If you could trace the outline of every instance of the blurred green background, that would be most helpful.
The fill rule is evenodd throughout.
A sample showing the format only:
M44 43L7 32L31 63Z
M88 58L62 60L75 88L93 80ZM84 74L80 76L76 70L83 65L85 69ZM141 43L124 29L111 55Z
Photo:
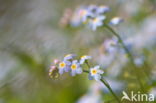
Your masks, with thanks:
M125 20L122 24L115 28L125 38L130 38L130 40L134 41L134 45L137 52L143 54L146 58L147 63L149 67L149 73L153 81L152 87L145 83L147 92L149 92L154 89L155 91L156 66L155 62L156 60L156 0L0 0L0 103L70 103L75 103L84 95L88 92L88 88L95 82L89 81L86 74L79 75L72 77L68 75L64 75L59 78L55 80L49 78L48 73L52 60L56 58L62 59L65 54L71 53L75 53L79 55L88 54L93 55L93 62L97 64L103 65L103 59L100 58L102 54L99 49L103 42L106 38L110 38L112 35L107 31L100 30L96 32L92 32L91 30L84 28L75 28L65 27L60 21L64 13L67 8L73 10L78 6L83 5L88 5L92 4L101 5L106 5L110 7L111 11L108 15L109 17L118 16L122 17ZM114 76L114 68L106 71L109 78L109 74L112 80L117 80L122 82L129 81L124 84L128 85L125 87L121 87L121 91L125 88L135 89L135 83L133 78L129 77L129 71L125 69L121 71L121 75ZM122 59L120 62L113 65L110 68L116 67L121 68L130 68L127 62L123 67ZM110 97L109 93L104 93L105 97L102 99L106 99ZM142 79L144 83L146 81L143 75ZM121 92L117 91L118 92L121 96ZM116 68L115 71L119 71ZM102 102L96 102L99 103L104 103Z

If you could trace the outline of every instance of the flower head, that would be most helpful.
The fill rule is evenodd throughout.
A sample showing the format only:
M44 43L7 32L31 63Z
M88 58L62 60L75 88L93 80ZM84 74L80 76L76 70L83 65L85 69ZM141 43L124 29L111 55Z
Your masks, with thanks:
M118 43L118 40L115 38L113 38L109 40L105 40L104 43L104 47L106 51L106 52L111 53L115 52L116 51L116 47Z
M53 62L55 65L59 64L61 62L57 59L54 59Z
M73 57L77 57L76 56L75 54L67 54L66 56L65 54L64 60L71 60L75 58Z
M98 27L99 27L103 25L103 21L104 21L106 17L102 15L103 16L98 16L92 19L91 18L89 22L89 26L94 32L97 28Z
M55 66L51 66L50 71L49 69L49 74L50 78L58 78L59 77L58 68Z
M123 19L122 19L118 17L114 17L114 19L113 17L109 23L111 25L117 25L122 22L123 22Z
M88 17L92 15L91 12L87 11L89 10L85 8L79 10L79 15L82 22L85 23L87 21Z
M70 67L71 63L70 61L63 60L65 61L60 62L59 65L59 73L62 74L65 72L69 72L70 71Z
M81 74L82 73L82 69L78 61L77 60L73 60L75 61L72 61L72 63L70 67L71 69L71 75L74 76L77 74Z
M102 5L103 6L99 6L97 9L97 14L103 14L111 10L110 9L110 8L106 6Z
M81 56L80 63L81 64L83 64L86 60L91 59L91 56L85 55L83 56Z
M105 71L100 70L100 66L96 66L92 68L90 68L89 79L91 79L92 81L93 77L96 81L99 81L101 78L101 74L105 73L103 72Z

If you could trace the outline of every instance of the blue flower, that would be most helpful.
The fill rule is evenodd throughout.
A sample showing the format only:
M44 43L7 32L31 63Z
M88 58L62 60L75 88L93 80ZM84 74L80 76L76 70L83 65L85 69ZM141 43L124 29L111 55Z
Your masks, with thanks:
M102 74L105 72L101 70L100 71L100 66L96 66L92 68L90 68L89 78L90 80L95 79L96 81L100 81L101 77L101 73Z
M104 6L100 6L98 7L96 12L98 13L96 14L103 14L110 11L110 8L106 6L102 5Z
M65 54L64 60L67 61L65 60L70 60L75 59L73 58L77 56L74 54L67 54L66 56Z
M86 60L91 59L91 56L83 55L85 56L81 56L80 63L81 64L83 64Z
M89 22L89 26L94 32L97 28L98 27L99 27L103 25L103 21L107 18L104 16L98 16L92 19L91 18Z
M77 60L73 60L75 61L72 61L72 63L70 67L71 69L71 75L74 76L77 74L81 74L82 73L82 69L80 65Z
M65 61L60 62L59 65L59 73L62 74L65 72L69 72L70 71L70 67L71 63L70 61L63 60Z
M55 79L59 77L58 68L57 67L52 65L50 68L49 73L50 78L51 78Z
M93 12L95 12L97 10L98 6L94 5L89 5L88 7L88 11Z
M109 40L105 40L104 43L104 47L106 51L106 52L110 53L114 53L117 49L118 39L114 38L113 38Z
M114 19L113 17L109 23L111 25L117 25L122 22L123 22L123 19L122 19L118 17L114 17Z

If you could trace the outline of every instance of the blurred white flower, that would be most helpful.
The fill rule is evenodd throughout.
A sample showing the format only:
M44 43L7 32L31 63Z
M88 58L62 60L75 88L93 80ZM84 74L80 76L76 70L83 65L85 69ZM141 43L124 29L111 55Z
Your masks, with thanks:
M87 60L93 58L91 56L83 55L85 56L81 56L80 63L81 64L82 64Z
M100 66L96 66L92 68L90 68L89 79L92 80L93 78L97 81L100 81L101 77L102 79L101 74L105 73L104 72L103 70L100 70Z
M117 25L122 22L123 22L123 19L122 19L118 17L114 17L114 19L113 17L109 23L111 25Z
M95 18L89 20L89 26L94 32L97 28L98 27L102 26L104 21L106 18L105 16L99 16Z

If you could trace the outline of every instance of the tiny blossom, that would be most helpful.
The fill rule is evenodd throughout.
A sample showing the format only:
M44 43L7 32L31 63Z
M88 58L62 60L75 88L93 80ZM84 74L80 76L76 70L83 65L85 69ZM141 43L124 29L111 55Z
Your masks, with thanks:
M88 8L89 11L92 12L97 11L95 10L99 7L95 5L89 5Z
M68 26L69 22L70 24L71 17L73 14L73 13L72 9L69 8L65 9L65 10L62 17L61 18L59 24L60 27L64 27Z
M122 22L123 22L123 19L122 19L118 17L114 17L114 19L113 17L109 23L111 25L117 25Z
M86 60L91 59L91 56L83 55L85 56L81 56L80 63L81 64L83 64Z
M89 11L91 10L88 10L88 8L84 6L80 7L79 8L75 10L75 12L71 18L71 25L75 27L76 27L82 24L82 23L86 23L88 19L88 17L89 17L93 14Z
M104 21L106 17L104 16L99 16L95 18L89 20L89 26L94 32L97 28L98 27L99 27L103 25L103 21Z
M88 17L92 15L91 12L87 11L89 10L85 8L84 9L80 9L79 12L80 17L83 23L85 23L87 21Z
M59 73L62 74L65 72L69 72L70 71L70 67L71 63L70 61L63 60L65 61L60 62L59 65Z
M101 70L100 71L100 66L96 66L92 68L90 68L89 79L92 80L93 78L97 81L100 81L101 77L101 73L102 74L105 72Z
M75 56L76 58L76 55L74 54L67 54L64 58L64 60L70 60L74 59Z
M96 14L102 14L107 12L110 11L110 8L106 6L102 5L104 6L100 6L98 7L96 12L98 13Z
M55 65L59 64L60 61L58 59L54 59L54 61L53 61Z
M116 47L118 43L118 40L115 38L113 38L109 40L105 40L104 42L104 46L105 50L109 53L112 53L116 51Z
M75 61L72 61L72 64L70 68L71 68L71 75L74 76L77 74L81 74L82 73L82 69L80 65L77 60L73 60Z
M55 66L51 66L50 71L49 69L49 74L50 78L55 78L59 77L58 68Z

